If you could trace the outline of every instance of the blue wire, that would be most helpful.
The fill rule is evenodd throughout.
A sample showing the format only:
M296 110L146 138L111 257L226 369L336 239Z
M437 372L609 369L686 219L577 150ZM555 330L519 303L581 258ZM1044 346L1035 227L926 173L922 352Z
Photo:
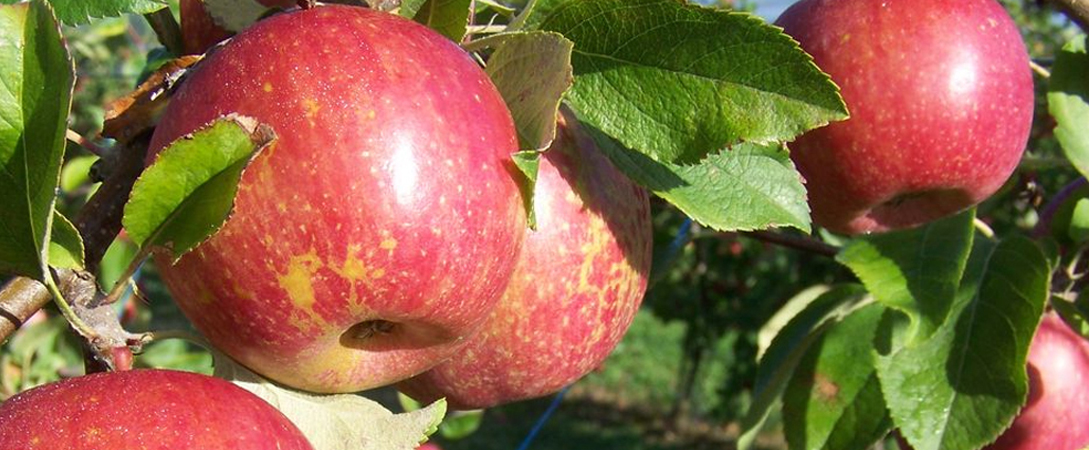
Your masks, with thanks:
M680 250L682 246L686 244L691 233L692 227L692 218L686 217L679 229L677 234L671 242L668 248L668 254L673 254Z
M516 450L527 450L536 436L551 417L560 404L565 394L566 394L572 385L568 385L556 394L552 402L543 414L538 420L519 446Z

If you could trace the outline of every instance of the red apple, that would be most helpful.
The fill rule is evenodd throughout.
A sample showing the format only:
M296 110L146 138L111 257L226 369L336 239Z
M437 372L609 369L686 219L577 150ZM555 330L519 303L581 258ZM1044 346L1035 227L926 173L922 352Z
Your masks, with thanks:
M518 148L512 119L500 95L473 59L445 37L407 19L363 8L334 5L278 15L258 23L206 58L175 94L154 135L150 148L156 150L222 115L237 112L273 126L280 140L257 157L242 177L233 216L219 233L172 266L164 256L157 259L162 275L185 315L220 349L252 369L283 384L315 392L350 392L389 384L422 372L449 356L483 325L509 280L524 233L525 218L510 156Z
M417 400L428 402L444 396L452 409L475 409L545 395L557 391L597 367L621 340L644 296L651 259L651 227L648 195L613 167L571 117L562 117L556 140L542 158L535 193L537 231L528 233L510 284L482 332L452 358L422 375L398 384L399 389Z
M1058 315L1050 313L1045 316L1036 333L1029 349L1027 371L1029 378L1029 392L1026 404L1010 428L993 444L986 450L1027 450L1086 449L1090 443L1090 397L1088 393L1088 372L1090 368L1090 355L1087 341L1068 327Z
M215 450L308 450L312 448L303 435L286 417L262 399L224 380L194 373L163 370L137 370L124 372L100 373L65 380L26 391L0 404L0 450L104 450L127 449Z
M891 230L915 226L961 211L991 196L1008 178L1020 160L1032 123L1034 94L1028 56L1017 27L996 0L803 0L788 8L776 22L803 47L839 86L852 118L809 132L790 145L791 155L807 183L814 222L833 231L850 234Z
M180 0L179 8L180 22L183 44L183 51L187 54L197 54L204 53L211 46L233 35L231 32L217 25L204 6L205 0ZM296 0L255 0L268 8L288 8L296 4Z

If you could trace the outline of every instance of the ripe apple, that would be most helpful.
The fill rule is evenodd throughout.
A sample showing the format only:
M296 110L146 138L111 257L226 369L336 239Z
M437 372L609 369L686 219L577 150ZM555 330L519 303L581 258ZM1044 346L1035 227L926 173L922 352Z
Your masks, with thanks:
M180 25L183 43L183 51L187 54L197 54L204 53L211 46L232 36L231 32L217 25L204 6L205 0L181 0L179 5ZM268 8L288 8L296 4L296 0L255 0Z
M103 450L126 449L222 450L312 449L303 434L282 414L259 397L224 380L194 373L164 370L136 370L123 372L107 372L69 379L32 389L9 399L0 405L0 450Z
M648 194L615 169L570 115L560 119L557 138L542 158L534 195L538 230L528 233L510 284L481 332L452 358L421 375L399 384L398 388L416 400L428 402L444 396L452 409L475 409L545 395L567 386L599 365L619 342L629 326L644 296L651 259L651 229Z
M283 14L263 20L208 56L175 94L149 144L154 151L222 115L237 112L273 126L280 140L256 158L242 177L233 216L216 235L173 265L161 254L156 264L182 310L216 347L260 374L293 387L316 392L350 392L389 384L422 372L450 355L483 325L509 280L525 231L525 215L510 156L518 147L511 115L489 78L463 50L436 32L403 18L358 7L332 5Z
M996 0L803 0L790 7L775 21L813 56L816 63L838 84L852 117L808 133L789 144L792 158L806 181L814 222L835 232L854 234L912 227L961 211L989 197L1007 180L1019 161L1028 138L1033 112L1033 86L1028 56L1017 27Z
M1027 402L1009 429L993 444L986 450L1030 450L1083 449L1090 445L1090 397L1088 393L1088 372L1090 368L1090 355L1087 341L1068 327L1058 315L1050 313L1045 316L1036 333L1029 349L1027 368L1029 380L1029 390Z

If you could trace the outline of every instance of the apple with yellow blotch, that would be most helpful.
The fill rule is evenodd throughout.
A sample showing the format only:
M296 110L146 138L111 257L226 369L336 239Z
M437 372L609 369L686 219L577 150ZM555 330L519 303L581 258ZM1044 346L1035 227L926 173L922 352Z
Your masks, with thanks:
M557 136L550 148L541 156L539 173L534 195L537 229L528 233L510 284L482 331L452 358L425 373L397 385L401 391L419 401L428 402L445 397L451 409L483 408L554 393L599 366L624 336L644 296L650 270L652 237L648 194L613 167L570 113L560 119Z
M218 233L174 264L163 254L155 260L167 285L183 312L216 347L254 371L288 386L319 393L352 392L390 384L424 371L448 357L484 324L509 280L525 233L526 217L511 156L518 148L514 125L502 97L476 62L453 42L422 25L397 16L360 7L330 5L280 14L258 22L209 54L174 94L149 145L154 152L221 116L237 112L271 126L279 138L249 165L242 177L232 216Z

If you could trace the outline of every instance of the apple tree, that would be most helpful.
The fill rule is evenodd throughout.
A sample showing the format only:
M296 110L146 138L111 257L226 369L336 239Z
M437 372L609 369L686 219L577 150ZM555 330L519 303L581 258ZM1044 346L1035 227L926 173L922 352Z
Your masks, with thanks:
M464 0L285 1L267 0L33 0L0 4L0 272L10 277L0 291L0 335L11 339L3 357L21 368L0 407L0 449L72 435L82 448L113 448L126 438L103 422L89 423L74 412L94 407L98 418L139 421L162 403L172 383L192 383L187 391L231 390L218 379L131 368L154 365L153 351L197 356L176 338L207 347L215 360L215 376L242 386L222 408L256 404L252 411L220 414L280 429L253 437L255 446L294 445L300 432L315 449L412 449L436 430L446 410L485 407L554 393L594 369L620 340L650 285L647 304L662 316L692 320L689 349L698 362L704 345L744 318L763 338L747 343L752 393L737 445L747 449L777 410L790 449L857 449L889 438L915 449L1074 448L1087 446L1087 62L1085 33L1074 37L1046 60L1033 59L1010 13L994 0L926 1L801 0L773 24L745 12L668 0L535 0L511 3ZM79 30L125 16L154 31L158 41L140 59L141 82L105 99L79 99L72 51L93 52L96 42ZM140 322L134 277L144 270L161 274L188 323ZM356 392L390 384L429 406L397 415ZM170 407L183 423L145 425L178 434L226 419L184 400ZM84 361L86 376L33 358L45 346ZM175 445L214 449L238 438L228 429ZM1086 30L1086 2L1055 0L1067 18ZM48 401L49 389L90 395ZM756 284L738 282L738 272L758 275ZM757 256L739 242L763 245Z

